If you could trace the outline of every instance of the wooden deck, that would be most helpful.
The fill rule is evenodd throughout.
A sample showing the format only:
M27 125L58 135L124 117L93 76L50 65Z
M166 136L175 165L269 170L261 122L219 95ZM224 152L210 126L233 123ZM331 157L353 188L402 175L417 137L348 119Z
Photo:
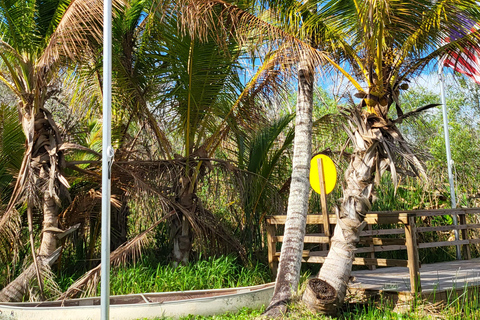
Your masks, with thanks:
M448 300L449 295L454 291L461 293L467 288L470 290L477 290L480 286L480 259L472 259L470 260L465 260L427 264L423 264L420 269L422 293L422 297L431 301ZM373 270L354 271L349 285L349 291L352 297L359 299L375 296L381 294L397 298L401 301L409 300L412 297L410 285L410 278L409 269L404 267L392 267Z

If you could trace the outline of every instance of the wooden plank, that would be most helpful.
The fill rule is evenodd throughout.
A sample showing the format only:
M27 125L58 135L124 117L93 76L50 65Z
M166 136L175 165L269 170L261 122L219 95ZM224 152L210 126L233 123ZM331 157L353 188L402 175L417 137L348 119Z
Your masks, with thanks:
M359 244L366 245L386 246L387 245L405 245L405 239L399 238L390 238L362 237L364 238L360 238Z
M408 260L391 259L369 258L363 258L355 257L353 263L355 265L371 265L387 267L407 267L408 263ZM327 257L321 256L313 256L306 259L306 263L318 263L323 264L326 258Z
M269 216L266 220L268 224L273 224L284 225L286 221L286 215L277 215L273 216ZM323 224L323 215L307 215L306 224ZM336 215L330 213L329 218L330 224L336 224Z
M464 259L469 260L471 259L470 245L464 245L462 249L463 249L463 253ZM461 227L467 226L466 217L465 215L460 215L459 218L459 223ZM462 230L461 231L463 241L468 239L468 230L464 229Z
M404 234L405 232L404 228L398 228L394 229L385 229L369 230L365 230L360 233L361 238L362 237L367 236L374 236L387 235L400 234Z
M440 231L461 230L473 229L480 228L480 224L465 224L461 225L456 225L458 226L452 225L441 226L429 227L417 227L417 232L422 232ZM464 217L465 219L465 216L461 216L459 217Z
M415 216L410 216L408 219L408 223L405 227L406 243L408 259L408 264L410 280L411 289L411 293L417 295L421 290L420 274L419 270L420 266L419 259L417 243L417 236L415 220Z
M387 213L394 214L411 214L417 217L438 216L444 215L461 214L459 215L466 214L471 214L480 213L480 208L457 208L453 209L432 209L422 210L400 211L379 211L375 213L379 214L383 214Z
M418 248L422 249L427 248L441 247L446 246L461 245L465 244L469 244L471 240L460 240L456 241L444 241L438 242L422 243L418 244Z
M274 255L276 251L276 246L275 235L276 229L274 225L268 224L266 226L267 236L268 258L268 260L269 266L272 271L273 276L275 277L277 272L278 264L277 260L276 260Z
M444 301L448 303L452 298L470 293L477 294L480 286L480 258L469 260L458 260L447 262L428 264L423 264L421 269L422 297L432 302ZM385 299L391 299L399 302L407 300L411 300L412 296L409 290L408 277L409 279L409 270L405 268L393 267L374 270L369 270L353 271L351 280L348 285L348 291L357 297L361 298L368 297L376 297L381 293Z
M369 224L387 224L404 223L404 224L408 223L408 213L401 213L397 214L397 213L388 212L386 213L381 213L383 214L375 213L370 213L366 214L365 219L365 221Z
M306 234L304 238L304 243L323 243L327 244L330 242L330 238L327 236L320 234ZM279 242L283 242L284 236L276 236L276 241Z
M372 265L386 267L407 267L408 265L408 260L393 259L371 258L364 258L356 257L354 260L353 264L358 265Z
M480 208L459 208L455 209L446 209L424 210L400 211L384 211L372 212L367 214L368 219L367 220L373 222L376 218L380 216L380 223L396 223L398 222L406 223L404 216L405 217L409 215L415 215L416 217L420 217L448 215L456 214L460 215L471 214L480 214ZM273 216L267 217L267 223L276 224L285 224L286 215L277 215ZM319 214L317 215L307 215L307 224L323 224L323 215ZM330 224L336 224L336 216L332 214L328 216ZM393 217L401 217L400 221L394 222L389 222L396 219ZM474 227L471 228L480 228L478 225Z
M368 213L365 217L365 221L369 224L383 224L408 223L408 213L395 214L395 213L388 212L380 214L374 213ZM266 219L267 223L272 224L278 224L283 225L286 221L286 215L277 215L271 216ZM323 215L307 215L306 224L323 224L324 219ZM330 224L336 224L336 216L332 214L329 214L329 220Z
M392 251L405 250L407 249L406 245L389 245L385 246L374 246L373 248L369 247L365 247L359 248L356 249L355 253L364 253L377 252Z
M372 251L369 258L374 259L376 258L375 253L376 252ZM368 241L372 240L370 244L370 246L373 250L374 245L373 240L372 238L368 238ZM376 269L376 265L374 264L368 266L370 270L374 270ZM372 229L372 225L368 224L367 227L367 229L371 231ZM362 240L364 239L360 239L360 243L362 243Z
M302 253L302 258L308 258L310 255L310 250L303 250ZM280 256L281 252L275 252L274 254L274 258L277 258L277 260Z

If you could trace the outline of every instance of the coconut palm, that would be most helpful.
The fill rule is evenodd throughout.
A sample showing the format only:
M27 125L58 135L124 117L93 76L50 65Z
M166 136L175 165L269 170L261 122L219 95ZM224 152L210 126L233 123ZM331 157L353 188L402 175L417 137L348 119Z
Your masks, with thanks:
M230 3L222 1L209 1L201 3L191 1L196 8L195 17L212 16L212 7L228 14L229 20L234 24L237 34L233 35L243 40L246 35L251 37L254 31L259 32L260 48L266 46L262 40L269 39L269 48L274 49L269 56L272 62L282 65L282 71L293 70L298 70L298 90L296 112L293 164L287 212L287 218L280 262L275 289L274 297L267 311L267 316L275 316L281 314L285 309L285 302L289 300L292 288L297 286L299 277L308 203L308 197L309 187L308 176L311 152L312 117L313 103L314 70L323 57L322 53L314 49L311 45L313 38L309 35L299 33L297 29L281 29ZM302 24L308 16L311 10L310 5L292 4L300 11L290 15L291 10L281 17L288 21L283 25L287 26L294 21ZM270 9L283 8L287 4L273 1L267 5ZM207 27L215 28L214 24L206 20ZM257 13L255 6L250 12Z
M223 253L228 250L244 255L244 251L228 229L223 227L221 220L204 206L197 191L204 178L215 174L244 176L237 181L243 182L255 175L264 176L260 183L261 194L267 194L266 190L271 189L268 179L272 176L272 171L284 151L291 144L292 134L288 134L283 145L268 158L268 150L272 149L276 138L288 124L291 118L286 116L269 126L262 125L261 111L251 109L252 104L265 90L266 84L274 83L276 76L267 69L261 69L245 87L240 83L238 62L240 50L235 38L231 37L219 45L209 33L203 39L193 36L186 30L178 30L175 7L158 1L154 5L141 1L134 1L121 10L113 23L116 43L120 44L115 50L113 86L116 97L113 108L122 129L125 134L117 148L112 176L121 189L128 190L132 199L139 200L135 206L135 213L148 210L148 222L152 223L173 210L175 214L169 216L172 231L173 249L172 259L177 263L186 263L193 245L214 253ZM223 143L234 146L231 137L245 137L244 131L252 131L252 127L264 129L250 145L253 151L263 151L246 157L251 164L248 168L238 166L255 172L246 172L235 168L232 162L214 158ZM91 272L82 280L82 284L94 289L97 273ZM267 203L257 196L248 211L266 209ZM158 206L143 211L142 194L146 194ZM144 152L138 142L150 142L153 136L156 143L149 145L150 152ZM67 296L77 295L80 291L75 287L68 291ZM161 14L149 8L156 8L164 6ZM250 216L246 224L255 225L254 219ZM87 80L95 87L95 76ZM229 150L223 154L235 154ZM246 194L253 196L250 190Z
M355 95L361 102L341 111L346 120L345 129L353 146L353 151L349 165L345 173L345 184L344 193L329 253L316 280L311 280L303 299L314 309L331 314L335 312L335 307L342 303L345 295L355 250L359 235L364 225L363 218L370 209L375 184L386 170L390 171L393 182L396 187L399 174L426 177L421 163L411 146L405 141L396 125L409 117L436 105L423 106L404 114L399 100L400 90L407 90L409 78L421 72L427 64L447 53L466 46L479 35L473 34L448 44L442 43L450 30L463 30L464 18L478 20L478 6L475 1L364 1L334 0L320 2L318 17L312 20L313 25L321 23L325 43L331 50L337 64L332 61L331 65L348 77L351 83L358 91ZM338 65L345 60L351 68L348 72ZM396 110L396 119L392 117L392 110Z
M117 146L113 176L118 174L123 190L131 190L130 194L147 189L162 200L164 210L156 210L159 214L174 210L178 213L171 218L174 260L185 263L189 258L193 237L213 243L212 235L223 240L216 243L219 248L233 241L239 251L238 241L234 241L197 198L196 191L199 182L211 169L210 159L232 131L239 130L258 118L259 111L248 109L256 95L262 94L262 89L251 85L244 90L239 79L239 48L233 36L219 46L210 33L203 39L193 36L186 30L179 30L177 24L178 4L161 1L133 1L119 11L113 22L114 49L113 80L115 96L113 107L117 125L123 133ZM98 86L95 64L91 67L89 79L83 82L90 88L84 92L94 92L93 88ZM122 167L119 163L129 160L128 164ZM142 150L142 143L149 144Z
M44 268L45 263L57 248L56 233L61 232L58 228L57 217L62 198L69 185L62 173L64 162L63 154L65 147L52 115L46 108L46 102L61 91L59 79L65 66L73 61L88 57L92 52L92 44L97 43L101 35L102 3L93 0L51 1L13 1L3 2L0 6L0 29L2 34L0 42L0 79L16 97L18 113L26 138L26 149L13 193L8 206L0 221L1 235L7 235L3 230L12 217L19 214L15 208L18 203L26 203L31 232L31 215L39 209L43 217L42 237L38 253L38 262L35 263L40 287L41 285L40 271ZM0 292L1 300L19 300L26 292L26 288L30 279L21 276ZM32 240L32 252L36 251ZM33 253L36 261L37 253Z

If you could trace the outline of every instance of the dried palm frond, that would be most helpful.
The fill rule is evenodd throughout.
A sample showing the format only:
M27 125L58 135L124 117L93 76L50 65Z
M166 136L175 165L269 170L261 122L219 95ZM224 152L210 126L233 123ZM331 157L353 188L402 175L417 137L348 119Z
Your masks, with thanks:
M2 264L15 263L18 258L17 256L18 250L22 245L20 233L22 226L21 217L18 211L13 208L4 223L0 224L0 261Z
M44 285L43 289L45 293L47 293L49 298L58 297L62 293L60 288L58 284L55 280L56 276L52 271L49 264L42 264L41 275ZM37 287L32 284L28 286L29 290L28 296L29 298L29 302L45 301L42 293L38 291Z
M28 286L25 286L25 282L27 282L31 279L35 279L35 264L30 264L15 280L11 282L5 287L0 291L0 301L20 301L26 295L28 290L29 290ZM51 275L48 270L52 264L56 261L59 256L61 252L61 248L60 247L49 256L47 257L37 257L42 275L44 279L46 278L52 282L52 286L55 287L54 280L48 275Z
M163 212L167 209L173 209L180 214L186 217L194 233L196 240L196 245L206 250L212 250L218 253L227 253L232 251L245 258L244 250L239 242L223 225L216 216L204 207L200 199L195 196L193 208L187 208L179 203L176 198L179 193L180 185L179 177L183 177L187 162L192 167L196 166L192 158L189 162L182 158L171 161L141 161L122 163L116 163L117 168L130 176L134 181L132 194L138 193L141 189L148 195L156 198L164 208L161 210L146 210L150 216ZM208 163L209 159L201 159L202 163ZM155 217L149 217L151 222ZM144 203L145 208L149 206ZM152 201L146 197L147 201Z
M146 244L148 234L157 226L161 223L165 221L176 212L172 211L164 216L159 220L154 223L147 229L132 239L128 241L119 247L110 254L110 264L117 265L125 264L127 260L131 258L134 260L140 256L141 249ZM92 269L70 286L57 300L62 300L75 297L79 294L83 297L91 295L96 293L100 277L101 263L98 266Z
M178 3L179 16L182 29L204 41L213 34L219 44L225 43L225 40L234 37L240 45L251 43L254 38L259 48L264 49L266 45L271 49L282 49L283 62L292 66L299 60L308 61L310 66L317 66L322 64L329 59L326 54L313 48L306 42L274 25L263 20L233 4L220 0L198 1L200 0L183 0Z
M93 42L101 43L103 31L102 27L103 23L103 2L94 0L73 0L70 4L61 17L60 21L48 40L48 44L39 60L38 67L39 70L46 69L46 71L51 67L52 63L57 63L61 59L69 59L79 61L87 56L91 56L92 52L91 49ZM114 7L119 8L126 3L122 0L116 0L111 3Z
M387 119L386 120L373 114L364 113L358 106L348 109L342 109L341 113L346 119L349 124L349 127L344 126L345 130L351 141L354 141L355 145L361 149L366 150L373 147L377 150L377 154L374 165L379 170L376 175L376 180L379 184L379 180L385 169L389 168L395 188L398 187L398 173L414 176L420 176L428 180L424 167L421 154L406 141L396 126L394 121ZM436 105L429 105L407 113L400 118L403 119L416 115L422 111L433 107Z

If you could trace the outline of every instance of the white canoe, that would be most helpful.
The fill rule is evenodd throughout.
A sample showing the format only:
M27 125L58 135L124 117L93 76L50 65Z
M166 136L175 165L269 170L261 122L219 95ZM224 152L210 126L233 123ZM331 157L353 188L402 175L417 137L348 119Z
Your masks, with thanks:
M111 296L110 301L110 319L117 320L150 319L166 317L176 319L183 316L194 315L200 315L204 316L220 314L227 312L235 312L244 307L258 309L269 303L273 295L274 283L247 287L176 292L152 293ZM17 303L0 303L0 319L65 320L89 319L96 320L101 318L100 297L56 301Z

